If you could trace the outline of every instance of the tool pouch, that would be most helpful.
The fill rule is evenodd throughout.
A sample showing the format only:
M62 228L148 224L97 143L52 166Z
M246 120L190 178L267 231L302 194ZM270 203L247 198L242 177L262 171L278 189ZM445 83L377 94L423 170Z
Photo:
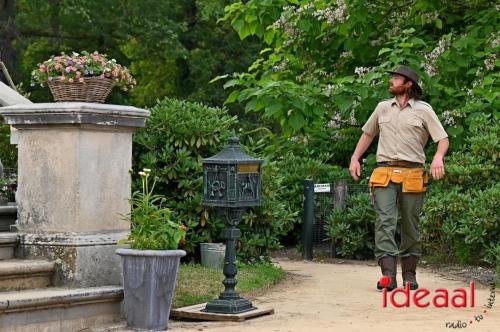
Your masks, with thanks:
M379 167L374 169L370 177L369 182L369 187L373 188L374 187L386 187L388 184L390 180L390 176L392 169L388 167Z
M378 167L373 171L369 181L369 188L380 187L386 187L390 181L397 183L402 183L402 191L405 193L420 193L426 191L426 185L428 181L428 176L426 172L424 172L422 168L410 168L388 167Z
M421 168L405 168L404 171L404 177L403 181L402 190L405 193L420 193L426 191L426 185L427 181L425 181L424 170Z

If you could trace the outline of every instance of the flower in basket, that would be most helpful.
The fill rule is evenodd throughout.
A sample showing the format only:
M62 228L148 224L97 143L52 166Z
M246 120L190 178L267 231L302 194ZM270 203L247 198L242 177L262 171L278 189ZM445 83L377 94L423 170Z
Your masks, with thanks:
M186 233L186 227L182 224L175 222L171 219L171 210L163 206L166 200L165 196L152 194L156 183L156 178L150 187L150 169L145 168L137 174L141 175L142 187L142 191L135 191L130 199L131 209L130 213L123 218L131 223L131 232L127 239L120 241L120 243L127 243L133 249L166 250L177 249L180 242L183 241Z
M92 101L103 102L111 90L113 86L117 86L126 91L134 87L137 84L127 68L117 63L115 59L109 59L105 54L101 54L96 51L92 53L83 51L79 54L74 52L70 55L63 53L57 56L52 56L46 61L38 65L36 69L32 71L32 85L39 84L43 87L46 83L53 94L56 101ZM97 96L88 93L89 89L97 92Z

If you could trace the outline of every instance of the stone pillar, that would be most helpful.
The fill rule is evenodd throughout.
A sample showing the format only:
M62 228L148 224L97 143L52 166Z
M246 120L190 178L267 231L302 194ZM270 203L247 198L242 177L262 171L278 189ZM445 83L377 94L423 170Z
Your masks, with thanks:
M130 211L129 199L131 192L130 174L132 150L132 133L135 128L143 127L149 112L135 107L75 102L64 103L25 104L0 108L0 113L9 124L18 130L18 220L16 226L20 236L19 255L28 258L44 257L55 260L59 264L54 281L57 286L86 287L121 284L121 269L119 257L115 255L116 241L126 236L131 226L120 216Z

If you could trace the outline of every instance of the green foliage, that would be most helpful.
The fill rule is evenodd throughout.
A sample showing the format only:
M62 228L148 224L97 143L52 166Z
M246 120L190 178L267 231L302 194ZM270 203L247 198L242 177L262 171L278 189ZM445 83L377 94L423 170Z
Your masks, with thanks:
M386 71L401 63L408 64L417 70L422 78L427 100L442 119L451 136L457 138L453 144L460 145L468 130L464 120L468 115L483 112L497 115L499 90L494 88L498 81L498 61L499 41L498 10L487 0L451 5L447 2L437 5L424 0L416 0L395 9L382 2L367 3L359 0L345 1L318 0L312 1L262 1L252 0L227 6L225 17L239 33L241 38L254 35L261 39L264 45L258 58L247 72L233 74L225 83L224 87L234 89L226 101L244 103L246 112L257 112L266 118L272 118L282 129L283 134L290 136L299 133L312 134L332 120L337 120L339 132L350 126L363 124L380 100L388 97ZM256 21L252 17L263 17Z
M222 289L222 280L224 277L218 269L212 269L196 264L180 264L173 304L174 308L182 307L192 305L209 301L219 295ZM237 290L244 295L256 290L269 287L279 282L284 278L285 274L281 267L266 263L260 263L256 264L238 264L238 272L237 276L238 282Z
M351 258L364 259L373 257L374 241L374 222L376 218L375 211L369 202L368 195L364 194L359 194L348 197L344 207L338 207L334 209L327 219L325 227L328 236L332 238L335 243L337 254L346 258Z
M4 174L4 176L0 178L0 203L16 202L15 201L15 195L17 188L17 179L16 175L10 174Z
M446 179L432 184L427 211L428 220L423 232L430 244L439 250L451 240L449 252L463 261L482 259L491 263L494 258L496 229L490 227L492 214L473 208L476 199L484 211L494 206L485 196L495 197L498 179L498 146L499 92L498 88L500 40L498 18L498 6L487 0L469 2L416 0L390 6L383 2L317 0L313 1L251 0L237 2L227 7L223 20L230 22L241 38L257 37L262 41L261 51L248 71L217 77L231 93L225 102L244 105L246 113L258 113L273 133L269 135L273 148L262 149L274 156L293 154L346 166L360 132L358 128L365 122L379 101L388 97L386 72L399 64L411 65L421 76L425 100L432 105L450 136L452 156L446 160ZM374 165L374 150L370 150L367 159L368 169ZM429 157L436 148L431 145L425 150ZM353 234L352 249L358 243ZM289 200L294 208L296 204L293 198ZM298 184L305 178L295 178ZM298 189L294 197L301 197ZM480 120L485 115L488 121ZM288 163L283 169L287 173ZM352 232L359 237L362 233Z
M143 107L153 105L157 100L167 96L202 101L212 105L220 105L229 93L221 88L223 84L207 84L214 76L247 68L252 62L251 56L258 51L258 40L241 41L235 31L227 23L217 23L217 17L223 14L224 6L233 2L229 0L187 0L183 1L167 0L156 2L149 1L83 0L78 2L58 1L50 2L38 0L16 0L11 11L2 14L0 28L2 58L7 65L15 82L23 82L29 86L30 73L36 65L53 54L84 49L102 51L130 69L139 84L129 95L115 90L110 97L111 103L121 104L128 103ZM49 90L33 87L31 101L38 102L51 100Z
M164 250L167 249L177 249L180 241L184 239L186 231L185 226L177 222L171 221L171 213L170 209L163 206L166 201L165 197L161 195L154 195L153 191L157 180L154 180L150 188L149 179L151 170L146 168L139 173L142 184L142 190L134 192L130 200L131 208L131 213L123 218L131 223L131 231L126 241L134 249Z
M243 261L254 261L269 260L269 250L280 249L280 238L287 235L293 228L299 213L297 206L290 205L285 196L287 188L284 184L285 180L285 176L281 171L276 162L265 162L262 171L262 199L261 206L247 211L243 216L243 220L239 227L242 232L241 242L239 242L238 251L239 258Z
M151 114L146 123L146 127L138 132L134 137L134 163L137 168L150 167L151 173L157 180L156 185L157 191L165 195L167 199L166 204L173 209L172 218L177 221L184 223L187 227L186 241L183 248L190 253L194 253L200 242L211 242L216 240L222 228L223 224L217 216L201 207L202 177L203 173L201 160L219 152L230 135L230 127L236 125L236 117L229 116L225 108L208 107L202 104L165 98L150 109Z
M499 166L500 146L499 136L500 126L497 121L490 116L479 115L469 118L470 136L466 137L464 145L461 150L452 153L446 162L446 168L447 174L443 180L436 182L432 182L424 206L424 216L422 220L422 234L428 251L445 253L450 261L455 260L459 262L476 263L481 260L489 264L494 265L497 259L497 253L498 239L500 235L500 224L497 219L500 212L500 170Z
M299 156L292 154L288 154L277 160L277 166L284 176L282 196L285 202L291 207L292 211L298 211L297 217L294 218L294 224L302 224L302 211L304 180L311 179L316 183L329 183L332 179L347 178L347 173L339 167L328 164L322 160L304 156Z
M10 144L10 132L11 130L9 125L4 124L0 124L0 159L5 168L13 168L17 169L17 147Z

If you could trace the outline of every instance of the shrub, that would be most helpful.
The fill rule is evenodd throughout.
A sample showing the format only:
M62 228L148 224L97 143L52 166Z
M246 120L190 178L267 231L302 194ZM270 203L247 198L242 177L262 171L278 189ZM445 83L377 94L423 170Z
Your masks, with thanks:
M424 204L424 216L421 223L424 248L431 254L444 254L449 262L470 263L476 264L482 261L494 266L496 261L498 241L500 234L500 224L497 219L500 212L500 171L498 163L500 159L500 142L499 138L500 128L497 121L486 115L478 115L468 119L470 133L461 149L452 153L446 161L446 177L440 181L432 182Z
M156 188L157 192L165 195L167 200L164 204L173 210L172 219L187 225L187 232L184 247L190 254L194 253L200 242L210 242L216 240L219 235L223 225L214 213L202 208L201 201L203 171L201 162L203 158L209 157L219 152L230 135L230 127L236 124L236 117L229 116L226 109L214 107L208 107L202 104L166 98L157 103L151 110L151 115L146 122L146 127L139 131L134 137L134 167L139 168L150 167L152 176L157 178ZM133 187L138 188L140 183L136 180Z
M291 206L284 196L287 188L284 184L285 178L281 169L277 168L277 162L270 162L264 163L262 171L262 206L247 210L239 227L242 232L242 236L238 250L239 258L244 261L266 261L269 257L269 250L280 249L280 238L286 235L293 229L295 220L299 212Z
M374 222L376 218L375 211L371 205L367 194L357 194L347 198L344 207L338 207L334 209L327 219L325 230L335 243L336 251L340 256L347 258L355 258L360 259L373 257L374 241Z
M15 201L15 196L17 188L17 175L15 174L4 174L4 176L0 178L0 203L16 202Z
M0 159L2 163L5 168L17 168L17 146L10 144L10 126L5 124L0 124Z
M283 182L282 184L284 188L281 194L282 199L287 203L291 210L294 214L292 231L294 232L289 235L293 236L296 242L300 241L301 235L301 227L303 215L303 201L304 179L311 179L316 183L329 183L336 179L348 177L348 173L340 167L331 165L320 159L311 157L290 154L284 156L277 161L276 165L283 177Z

